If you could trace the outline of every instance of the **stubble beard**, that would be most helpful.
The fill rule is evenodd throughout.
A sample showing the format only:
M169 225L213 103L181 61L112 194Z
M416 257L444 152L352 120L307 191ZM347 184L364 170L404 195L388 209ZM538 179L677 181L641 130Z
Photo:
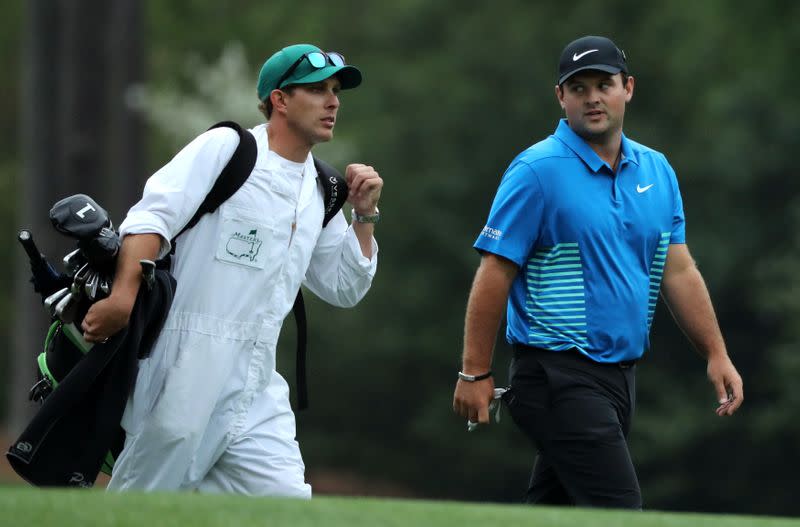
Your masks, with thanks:
M614 120L608 119L605 126L601 129L592 129L581 121L579 121L578 125L573 129L577 135L586 141L593 144L605 144L614 138L617 133L621 130L621 123Z
M311 126L305 126L301 123L291 123L290 126L296 135L302 139L310 148L319 143L329 142L333 137L333 130L330 130L328 134L318 132Z

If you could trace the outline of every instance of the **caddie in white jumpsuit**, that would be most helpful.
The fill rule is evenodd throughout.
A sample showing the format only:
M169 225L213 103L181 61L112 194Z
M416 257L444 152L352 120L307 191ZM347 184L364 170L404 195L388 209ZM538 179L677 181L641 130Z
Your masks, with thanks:
M377 247L370 224L348 223L341 211L323 228L323 192L309 151L314 143L330 138L338 104L338 89L354 86L353 69L327 60L321 68L306 56L319 48L299 44L282 49L265 63L259 82L259 97L264 90L274 106L269 123L250 130L256 139L259 154L252 174L233 196L177 239L171 269L178 282L177 292L164 327L149 357L140 361L138 377L121 422L127 437L108 488L115 490L189 490L309 498L312 492L304 477L304 466L298 445L287 383L275 368L276 346L283 320L290 310L301 284L328 303L343 307L354 306L367 292L377 268ZM170 251L170 241L193 215L240 142L237 133L229 128L217 128L201 134L147 181L142 199L132 207L119 229L124 242L120 261L134 252L125 241L149 234L160 257ZM359 215L375 213L383 181L370 166L349 165L346 173L351 203ZM103 308L99 301L83 322L86 337L97 341L109 335L102 322ZM297 154L298 150L284 147L308 144L302 163L280 155L275 150ZM301 64L279 83L274 80L299 59ZM271 88L277 85L295 84L294 90Z

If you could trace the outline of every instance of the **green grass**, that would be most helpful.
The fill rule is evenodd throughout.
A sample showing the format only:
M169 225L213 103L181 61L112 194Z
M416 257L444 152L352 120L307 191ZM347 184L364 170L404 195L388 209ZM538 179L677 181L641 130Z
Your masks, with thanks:
M65 527L69 526L194 527L218 526L321 527L351 527L356 526L387 527L404 526L463 527L475 526L498 527L515 526L568 527L800 527L800 520L758 517L573 509L486 504L355 498L319 497L310 501L189 494L111 494L100 491L58 490L9 487L0 489L0 526Z

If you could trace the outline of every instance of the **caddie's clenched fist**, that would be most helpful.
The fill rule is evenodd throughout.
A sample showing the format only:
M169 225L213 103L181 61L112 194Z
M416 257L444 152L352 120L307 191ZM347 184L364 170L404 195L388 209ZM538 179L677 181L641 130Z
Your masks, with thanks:
M375 169L371 166L360 164L349 164L346 168L345 176L347 183L349 192L347 201L350 203L358 214L367 216L375 214L377 206L381 193L383 181Z

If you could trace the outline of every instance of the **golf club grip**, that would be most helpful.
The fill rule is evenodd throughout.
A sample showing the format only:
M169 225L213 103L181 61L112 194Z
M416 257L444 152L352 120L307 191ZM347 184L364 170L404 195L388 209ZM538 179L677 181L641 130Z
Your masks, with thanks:
M38 262L42 260L43 256L36 245L29 230L21 230L18 235L18 240L23 247L31 262Z

